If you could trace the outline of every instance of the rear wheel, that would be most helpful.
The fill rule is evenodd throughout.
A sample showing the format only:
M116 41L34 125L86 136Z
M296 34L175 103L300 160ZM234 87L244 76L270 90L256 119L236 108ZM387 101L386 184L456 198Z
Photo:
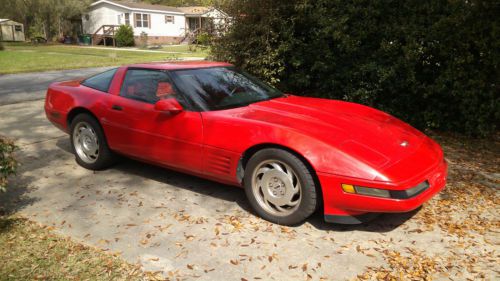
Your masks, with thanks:
M316 210L317 202L316 186L311 173L303 161L291 153L281 149L270 148L259 151L250 158L245 169L244 182L245 192L250 203L256 212L265 219L278 224L287 225L294 225L302 222L312 214Z
M75 154L76 162L83 167L92 170L100 170L108 167L114 163L115 157L113 153L108 146L102 129L97 120L92 116L88 114L79 114L71 121L71 136L70 138L72 147Z

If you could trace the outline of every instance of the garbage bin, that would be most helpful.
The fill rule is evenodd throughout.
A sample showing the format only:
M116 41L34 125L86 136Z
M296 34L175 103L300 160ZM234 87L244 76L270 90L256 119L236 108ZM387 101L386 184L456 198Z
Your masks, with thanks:
M91 43L91 35L89 34L86 34L82 35L82 44L85 45L90 45Z

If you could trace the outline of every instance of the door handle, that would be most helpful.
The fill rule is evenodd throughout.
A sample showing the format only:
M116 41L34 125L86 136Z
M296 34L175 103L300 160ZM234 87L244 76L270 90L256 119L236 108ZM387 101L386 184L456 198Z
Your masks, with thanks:
M124 109L120 106L118 105L112 105L112 109L114 110L121 111Z

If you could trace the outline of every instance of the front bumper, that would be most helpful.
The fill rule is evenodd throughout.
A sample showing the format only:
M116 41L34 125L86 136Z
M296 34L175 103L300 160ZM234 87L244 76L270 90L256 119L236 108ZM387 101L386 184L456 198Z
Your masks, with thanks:
M376 181L369 181L323 173L318 173L318 177L322 186L324 207L325 220L330 222L349 223L360 223L365 221L367 217L373 217L365 214L370 213L379 213L406 212L414 210L430 199L445 187L447 174L447 162L443 159L438 165L421 175L400 183L396 183ZM409 189L427 180L430 183L427 189L415 196L407 199L400 199L376 197L347 193L342 190L341 185L344 183L355 185L398 191Z

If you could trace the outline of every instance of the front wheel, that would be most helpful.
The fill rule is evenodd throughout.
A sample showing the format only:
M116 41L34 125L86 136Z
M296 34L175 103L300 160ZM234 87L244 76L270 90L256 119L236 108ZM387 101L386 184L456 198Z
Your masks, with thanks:
M97 120L92 116L88 114L79 114L71 121L71 144L75 154L76 162L82 167L93 170L101 170L113 164L115 160L115 156L108 146L102 129Z
M260 150L251 157L247 164L245 169L244 182L245 192L250 203L256 212L265 219L274 223L285 225L294 225L302 222L306 219L316 210L317 204L317 198L315 182L311 173L303 161L291 153L281 149L272 148Z

